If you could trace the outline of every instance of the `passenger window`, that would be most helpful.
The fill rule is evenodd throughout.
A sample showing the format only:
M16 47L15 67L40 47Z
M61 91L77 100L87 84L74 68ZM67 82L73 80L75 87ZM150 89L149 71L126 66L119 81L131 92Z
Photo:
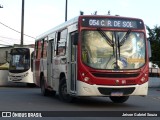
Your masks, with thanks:
M57 55L62 56L64 56L66 53L67 37L67 29L64 30L58 33L58 37L57 48Z
M36 42L35 46L36 52L35 50L35 55L37 59L40 59L41 55L41 41L40 40Z

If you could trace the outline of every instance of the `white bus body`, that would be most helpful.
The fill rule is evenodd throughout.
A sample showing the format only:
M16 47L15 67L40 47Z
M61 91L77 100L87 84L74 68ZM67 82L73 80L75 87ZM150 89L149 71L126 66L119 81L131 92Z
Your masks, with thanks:
M32 65L33 60L34 48L13 48L10 53L11 59L9 65L9 72L8 81L12 82L21 83L29 83L34 84L33 77Z

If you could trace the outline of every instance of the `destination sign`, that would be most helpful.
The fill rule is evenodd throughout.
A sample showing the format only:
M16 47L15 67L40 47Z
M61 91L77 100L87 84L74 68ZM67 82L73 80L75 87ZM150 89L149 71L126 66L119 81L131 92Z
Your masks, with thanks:
M12 49L10 53L11 54L22 54L23 55L27 53L28 51L29 53L29 49L27 48L22 48L24 49L20 48L15 48L17 49Z
M82 18L82 26L85 27L105 27L112 28L110 27L115 28L128 28L133 29L131 28L140 29L144 29L144 25L142 21L138 19L138 20L127 19L119 18Z

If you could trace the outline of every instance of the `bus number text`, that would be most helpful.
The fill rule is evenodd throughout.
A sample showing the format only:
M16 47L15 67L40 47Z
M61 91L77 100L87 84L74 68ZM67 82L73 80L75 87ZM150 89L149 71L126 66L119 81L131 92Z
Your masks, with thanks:
M132 21L128 21L118 20L120 21L116 20L118 21L112 20L105 20L101 19L103 20L91 19L89 21L89 26L93 26L106 27L111 27L126 28L134 28L135 27L133 22Z

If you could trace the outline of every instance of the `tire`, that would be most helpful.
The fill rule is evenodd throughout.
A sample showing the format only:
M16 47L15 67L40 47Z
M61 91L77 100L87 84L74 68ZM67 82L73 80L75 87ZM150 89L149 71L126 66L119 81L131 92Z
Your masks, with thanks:
M41 94L44 96L48 96L50 92L48 92L50 91L45 88L45 83L44 76L42 76L41 79L40 88L41 86Z
M32 88L36 87L37 86L33 83L27 83L27 87Z
M119 96L121 97L117 96L110 96L110 99L115 103L122 103L126 102L129 98L129 96Z
M51 90L50 95L55 96L56 96L56 91L52 91Z
M63 78L59 81L61 81L59 87L59 97L62 101L70 103L71 102L73 102L73 97L68 94L67 91L67 87L66 80L67 79Z

